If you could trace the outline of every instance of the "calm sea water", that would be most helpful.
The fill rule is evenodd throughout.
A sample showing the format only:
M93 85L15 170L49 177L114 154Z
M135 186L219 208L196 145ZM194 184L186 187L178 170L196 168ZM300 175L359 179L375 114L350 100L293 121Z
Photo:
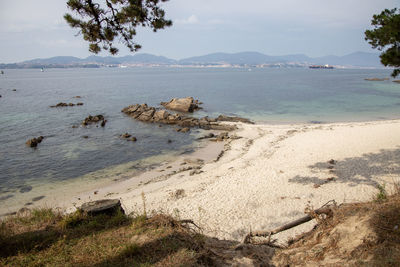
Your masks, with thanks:
M177 134L172 127L141 123L126 116L120 112L122 108L132 104L143 103L154 106L173 97L191 96L204 102L204 109L193 116L215 116L222 114L244 116L259 122L280 123L318 121L324 122L390 119L400 117L400 85L390 81L370 82L363 80L369 77L388 77L391 70L340 70L282 69L249 69L134 68L119 69L115 68L97 69L49 69L44 72L37 70L7 70L0 78L0 174L0 202L36 184L70 179L99 170L123 164L127 167L123 171L140 169L158 160L139 165L137 161L154 156L167 155L173 151L183 152L191 149L196 134ZM106 127L71 128L89 115L103 114L108 121ZM46 137L36 150L25 146L26 139L41 135ZM83 102L84 106L61 108L48 108L59 102ZM135 143L120 139L119 135L126 132L132 133L139 140ZM73 99L78 94L82 99ZM168 138L174 142L168 143Z

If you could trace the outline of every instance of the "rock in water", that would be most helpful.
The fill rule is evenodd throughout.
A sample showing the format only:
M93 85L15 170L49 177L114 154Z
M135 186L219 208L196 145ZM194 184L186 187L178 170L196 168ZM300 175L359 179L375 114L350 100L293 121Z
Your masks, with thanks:
M363 80L370 81L382 81L389 80L389 78L366 78Z
M87 202L77 209L88 214L89 215L108 214L110 215L120 211L125 214L125 213L122 207L119 199L105 199L101 200Z
M154 115L154 120L156 121L160 121L164 120L168 117L169 113L165 110L159 110L155 112Z
M27 145L31 147L37 147L38 144L41 143L44 138L43 136L38 136L40 137L30 139L26 142L26 146Z
M190 131L190 128L186 127L181 129L180 130L181 133L186 133Z
M194 101L193 97L188 97L184 98L174 98L172 99L168 102L161 102L161 105L168 109L177 111L182 112L192 112L195 110L199 109L198 102L199 101Z
M91 124L96 124L100 122L101 122L101 127L104 127L107 121L104 117L103 115L99 115L93 116L89 115L88 117L83 120L81 124L84 126L87 126Z
M31 147L37 147L37 143L38 145L36 138L34 138L29 140L26 142L26 146L27 145Z
M236 122L241 122L250 124L254 124L253 122L248 119L235 116L231 116L219 115L216 119L217 121L221 121Z
M131 136L131 134L127 133L123 134L120 136L123 138L130 138Z

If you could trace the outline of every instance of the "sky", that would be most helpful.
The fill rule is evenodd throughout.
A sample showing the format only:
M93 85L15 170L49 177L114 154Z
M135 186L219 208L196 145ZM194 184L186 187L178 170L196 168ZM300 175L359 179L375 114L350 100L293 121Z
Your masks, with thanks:
M270 55L305 54L312 57L331 55L342 56L356 51L375 52L364 39L364 31L371 28L370 22L373 15L379 13L386 8L400 7L400 0L232 0L171 0L163 4L167 18L173 20L173 26L155 33L148 29L139 29L136 39L143 47L139 52L165 56L174 59L178 59L218 52L233 53L247 51L255 51ZM91 55L88 51L88 44L77 34L77 30L69 27L62 17L68 11L65 0L0 0L0 63L9 63L38 58L57 56L69 56L86 57ZM128 49L120 46L119 56L131 54ZM109 54L101 53L103 57Z

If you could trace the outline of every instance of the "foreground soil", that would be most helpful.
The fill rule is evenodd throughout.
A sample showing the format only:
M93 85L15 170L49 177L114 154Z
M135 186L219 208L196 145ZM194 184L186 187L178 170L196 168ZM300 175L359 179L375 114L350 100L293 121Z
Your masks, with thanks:
M385 192L381 191L377 196L375 200L367 203L362 203L344 204L338 208L333 210L333 216L325 219L316 218L319 222L315 229L296 238L288 247L276 252L273 261L276 266L400 266L400 195L396 194L388 198Z
M287 247L279 248L264 244L254 244L240 245L235 241L220 240L203 235L198 227L191 221L174 219L170 216L161 214L130 216L119 213L108 215L89 216L78 212L68 215L62 215L49 209L42 209L21 212L17 215L2 220L0 224L0 266L400 266L400 193L389 197L382 189L374 201L363 203L344 204L333 209L332 215L328 217L315 216L318 225L311 231L293 239Z

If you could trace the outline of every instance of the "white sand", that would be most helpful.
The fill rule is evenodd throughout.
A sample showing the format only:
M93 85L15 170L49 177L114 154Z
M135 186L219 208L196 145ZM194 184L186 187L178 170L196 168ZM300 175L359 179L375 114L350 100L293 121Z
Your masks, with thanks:
M203 228L205 234L221 238L240 240L250 230L269 230L303 216L304 209L309 205L316 208L333 199L338 203L370 200L377 193L376 185L386 183L386 187L389 191L393 183L399 181L400 165L400 120L388 121L353 123L340 123L315 125L255 125L239 124L239 130L234 134L243 137L225 144L226 151L219 161L213 162L221 147L221 143L215 143L191 156L191 161L185 165L181 165L182 159L170 164L171 168L162 167L129 180L100 188L95 195L92 191L75 196L74 201L76 205L89 200L104 198L120 198L127 212L141 212L143 207L142 192L145 194L147 211L163 211L184 218L191 218ZM282 243L288 237L311 228L314 223L309 223L276 236ZM178 170L188 166L201 166L202 173L190 175L191 170L186 171ZM192 164L197 157L206 161L205 165ZM330 159L337 161L332 170L328 168ZM72 200L57 204L71 207ZM177 189L183 189L185 194L175 195ZM327 182L332 176L335 180ZM203 153L208 149L212 153ZM170 171L178 171L175 175Z

